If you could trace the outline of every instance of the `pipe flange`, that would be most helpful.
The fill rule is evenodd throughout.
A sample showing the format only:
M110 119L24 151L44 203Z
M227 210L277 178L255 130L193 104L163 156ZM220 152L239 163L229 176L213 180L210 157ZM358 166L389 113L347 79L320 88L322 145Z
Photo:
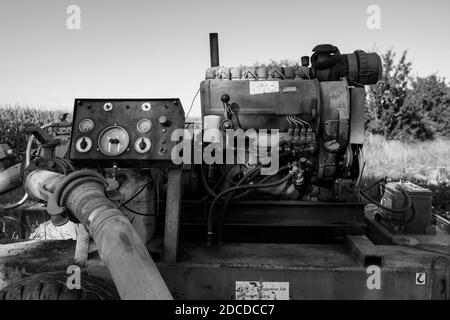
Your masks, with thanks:
M81 170L72 173L63 178L58 185L54 193L50 194L48 199L47 206L47 212L51 217L52 224L56 226L61 226L67 223L71 219L66 209L63 204L68 194L75 187L84 182L89 181L96 181L105 186L105 190L107 184L105 178L97 172L92 170Z

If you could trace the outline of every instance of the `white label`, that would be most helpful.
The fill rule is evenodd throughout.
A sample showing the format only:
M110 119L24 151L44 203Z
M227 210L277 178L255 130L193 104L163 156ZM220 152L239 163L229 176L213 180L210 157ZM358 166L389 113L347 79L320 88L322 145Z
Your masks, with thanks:
M284 93L291 92L296 92L297 90L297 88L295 87L284 87L286 88L282 88L282 92Z
M415 277L415 281L416 285L426 285L426 273L424 272L417 272Z
M262 94L269 93L274 93L279 92L279 82L277 81L249 81L249 87L250 95Z
M237 300L289 300L289 282L274 282L252 281L236 281L235 294Z

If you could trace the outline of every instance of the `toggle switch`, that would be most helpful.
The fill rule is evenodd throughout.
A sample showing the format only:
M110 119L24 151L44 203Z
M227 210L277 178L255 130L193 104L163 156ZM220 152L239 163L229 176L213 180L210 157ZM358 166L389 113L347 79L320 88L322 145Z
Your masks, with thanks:
M151 148L152 144L150 139L146 137L141 137L136 140L134 145L135 151L142 154L148 152Z
M142 137L140 144L139 142L139 146L141 150L145 150L145 149L147 145L145 142L145 141Z
M88 147L88 144L85 137L83 137L81 142L80 145L81 149L84 150Z
M76 142L75 147L77 151L81 153L85 153L89 151L92 147L92 140L88 137L80 137Z

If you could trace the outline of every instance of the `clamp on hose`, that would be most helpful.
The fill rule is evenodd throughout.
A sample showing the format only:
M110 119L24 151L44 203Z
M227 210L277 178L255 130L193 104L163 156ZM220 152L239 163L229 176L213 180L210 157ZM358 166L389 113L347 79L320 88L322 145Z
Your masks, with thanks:
M102 175L95 171L91 170L80 170L72 173L64 177L58 184L56 188L54 193L50 193L48 198L46 211L51 217L51 221L54 226L61 226L67 223L70 219L69 214L66 209L64 205L63 205L69 193L76 187L85 182L92 181L98 182L106 187L107 183L105 179Z

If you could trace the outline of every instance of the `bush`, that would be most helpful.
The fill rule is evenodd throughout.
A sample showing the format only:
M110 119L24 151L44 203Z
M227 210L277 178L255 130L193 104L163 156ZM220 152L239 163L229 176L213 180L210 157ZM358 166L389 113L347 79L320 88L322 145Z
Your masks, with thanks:
M396 55L392 50L388 50L383 56L383 78L379 83L368 88L368 100L366 106L366 128L370 133L382 135L387 138L405 141L418 140L430 140L442 136L447 136L450 132L450 93L444 79L439 78L436 74L423 78L411 78L411 65L407 58L407 51L403 52L397 63L395 59Z

